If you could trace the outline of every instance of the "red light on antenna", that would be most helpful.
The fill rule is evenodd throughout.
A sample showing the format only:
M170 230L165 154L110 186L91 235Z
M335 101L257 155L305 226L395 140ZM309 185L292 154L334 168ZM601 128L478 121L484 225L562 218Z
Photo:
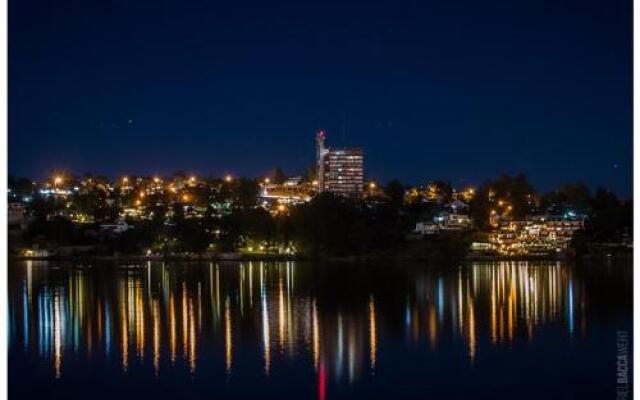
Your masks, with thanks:
M317 131L317 135L316 136L318 139L325 138L325 131L322 129L321 129Z

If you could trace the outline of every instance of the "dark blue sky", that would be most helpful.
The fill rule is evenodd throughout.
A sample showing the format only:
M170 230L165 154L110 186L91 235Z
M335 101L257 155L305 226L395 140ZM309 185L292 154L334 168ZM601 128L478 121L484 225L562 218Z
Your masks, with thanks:
M298 173L314 161L314 131L325 127L330 145L362 146L365 151L365 175L382 181L395 177L414 184L437 178L449 180L456 186L479 182L503 172L527 174L538 189L547 190L566 181L580 180L630 196L632 184L632 1L611 0L463 0L274 2L270 1L139 0L133 1L9 0L9 172L41 178L54 169L102 173L168 173L178 170L201 173L261 175L279 164L289 173Z

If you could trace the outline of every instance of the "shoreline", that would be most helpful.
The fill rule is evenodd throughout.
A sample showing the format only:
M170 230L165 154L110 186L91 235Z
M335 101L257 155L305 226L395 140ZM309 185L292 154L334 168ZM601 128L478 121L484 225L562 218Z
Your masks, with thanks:
M412 262L445 260L452 258L435 256L416 256L388 255L381 256L377 254L337 257L330 257L322 256L310 257L298 255L219 253L210 255L172 255L168 256L158 255L73 255L38 257L34 256L22 256L10 255L9 260L26 261L96 261L135 262L166 261L189 262L217 261L240 262L254 261L259 262L282 262L312 260L316 260L332 262L361 263L361 262L374 263ZM569 261L583 259L587 260L600 259L630 259L634 256L630 253L599 254L586 254L578 256L572 256L564 254L506 256L502 255L476 255L470 254L452 259L462 262L471 262L528 261Z
M154 255L73 255L37 257L35 256L9 256L10 259L22 261L82 261L86 260L103 261L136 262L161 261L182 261L180 262L191 261L195 262L204 261L278 261L282 262L289 261L297 261L305 258L302 257L289 255L268 255L262 254L251 255L235 253L220 253L212 255L195 255L191 256L183 255L158 256Z

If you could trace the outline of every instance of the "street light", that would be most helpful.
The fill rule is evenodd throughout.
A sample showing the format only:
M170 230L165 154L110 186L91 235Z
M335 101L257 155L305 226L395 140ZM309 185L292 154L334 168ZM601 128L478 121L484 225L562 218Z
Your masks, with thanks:
M369 184L369 188L372 190L376 188L376 186L377 186L375 182L370 182Z
M62 183L62 177L60 176L55 176L54 179L54 187L57 191L58 185Z
M226 175L225 180L227 182L231 182L233 179L231 175Z

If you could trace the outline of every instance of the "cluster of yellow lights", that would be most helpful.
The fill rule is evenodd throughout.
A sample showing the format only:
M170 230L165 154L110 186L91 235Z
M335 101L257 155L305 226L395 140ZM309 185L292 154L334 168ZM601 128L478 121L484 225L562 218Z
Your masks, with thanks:
M501 213L503 217L505 216L513 210L513 206L507 202L501 199L497 201L497 203L498 207L502 208L502 209ZM490 222L493 227L498 227L498 223L496 219L496 215L498 214L498 210L492 209L490 211Z
M376 189L377 185L375 182L370 182L369 184L369 188L373 190L374 189Z
M498 206L503 207L505 207L507 211L511 211L513 209L512 205L511 205L505 201L501 200L498 200Z
M247 249L247 251L252 252L255 250L263 251L265 250L265 246L264 245L260 245L256 248L252 246L248 246Z

